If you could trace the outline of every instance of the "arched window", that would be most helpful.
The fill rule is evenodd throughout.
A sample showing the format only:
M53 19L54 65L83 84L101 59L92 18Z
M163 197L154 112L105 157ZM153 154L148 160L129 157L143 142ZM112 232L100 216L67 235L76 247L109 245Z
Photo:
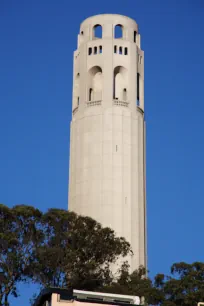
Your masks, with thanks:
M128 49L129 48L125 47L124 52L125 55L128 55Z
M88 50L88 54L91 55L92 54L92 50L91 46Z
M138 32L134 31L134 41L136 44L136 39L137 33Z
M94 47L94 54L97 54L97 47Z
M102 38L102 26L100 25L95 25L93 28L93 38Z
M99 52L101 55L102 51L102 46L99 46Z
M114 38L123 38L123 26L119 24L115 26L114 33Z
M119 66L114 69L114 73L113 78L114 78L113 83L114 84L113 89L113 98L115 99L124 100L124 98L127 99L127 90L128 86L127 77L127 69L121 66Z
M122 54L122 47L119 47L119 54L123 55Z
M78 105L79 107L79 103L80 89L80 74L78 73L75 78L74 83L74 90L73 95L74 93L73 105L73 109L77 107Z
M117 46L115 44L114 49L114 53L117 53Z
M88 75L88 79L89 97L89 101L98 101L102 99L102 95L103 79L102 70L99 66L95 66L90 69Z

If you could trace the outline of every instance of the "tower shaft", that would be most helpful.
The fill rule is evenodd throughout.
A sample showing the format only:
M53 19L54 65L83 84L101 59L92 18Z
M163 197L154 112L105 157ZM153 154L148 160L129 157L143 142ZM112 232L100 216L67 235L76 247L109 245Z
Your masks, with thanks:
M99 15L87 19L81 24L80 33L78 37L78 48L74 53L73 100L70 146L69 191L69 209L79 214L89 216L95 219L103 225L111 228L115 231L117 236L125 237L132 247L134 255L128 259L132 271L142 265L146 266L146 218L145 161L145 132L144 109L144 53L140 48L140 38L137 25L133 20L127 17L118 15Z

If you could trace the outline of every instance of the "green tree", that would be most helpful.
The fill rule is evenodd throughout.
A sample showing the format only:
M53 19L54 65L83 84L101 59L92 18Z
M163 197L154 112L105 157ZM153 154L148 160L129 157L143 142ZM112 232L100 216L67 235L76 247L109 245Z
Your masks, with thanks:
M177 306L175 305L184 306L193 306L200 302L204 301L204 263L200 262L195 262L190 264L183 262L179 262L181 263L176 263L172 265L171 270L171 276L165 276L161 274L156 276L154 284L156 288L158 288L163 295L164 299L161 305L170 306Z
M8 300L10 295L18 297L17 286L20 282L34 281L43 287L52 286L94 290L112 282L113 276L110 269L110 265L116 261L118 257L125 256L130 252L130 245L126 242L124 238L117 238L112 230L108 228L102 228L101 225L91 218L79 216L72 212L58 209L51 209L47 212L43 214L38 210L30 206L20 205L10 208L0 204L0 305L10 305Z
M116 261L118 257L125 256L131 251L129 243L126 242L124 238L118 238L112 230L108 228L104 228L96 221L88 217L79 216L72 212L56 209L50 209L43 217L45 233L45 239L46 243L38 249L38 270L36 270L36 281L43 286L55 286L91 290L95 290L112 281L113 275L111 274L110 265Z
M173 306L195 306L199 302L204 301L204 263L199 262L195 262L191 264L180 262L172 265L171 270L171 276L166 276L163 274L157 274L153 281L148 278L145 270L142 266L131 274L128 273L128 265L123 265L119 279L117 281L113 281L109 286L105 286L102 290L114 293L128 294L140 296L148 305Z
M108 286L103 287L102 290L103 292L107 292L119 294L131 295L135 295L140 297L141 301L146 304L149 305L158 305L162 300L163 302L163 295L161 291L153 285L152 281L147 276L147 272L145 268L141 266L136 270L133 273L129 274L129 265L126 263L124 263L121 268L120 272L120 276L117 281L115 280Z
M40 284L42 288L52 286L61 287L135 295L140 296L148 305L171 306L193 306L204 299L204 263L196 262L189 264L183 262L172 264L170 277L158 273L152 281L147 276L147 271L142 267L130 274L129 267L126 262L121 266L117 280L111 271L111 267L118 259L131 253L131 248L124 238L116 237L114 232L108 228L104 228L96 221L88 217L79 216L73 212L57 209L51 209L44 214L31 206L19 205L9 208L4 205L0 205L0 306L9 306L9 295L18 296L17 285L21 282L33 281Z
M0 205L0 305L9 305L8 299L10 295L17 297L17 284L20 282L26 282L32 275L32 267L36 259L36 247L43 241L43 234L40 227L41 212L33 207L21 205L16 206L11 209L3 205Z

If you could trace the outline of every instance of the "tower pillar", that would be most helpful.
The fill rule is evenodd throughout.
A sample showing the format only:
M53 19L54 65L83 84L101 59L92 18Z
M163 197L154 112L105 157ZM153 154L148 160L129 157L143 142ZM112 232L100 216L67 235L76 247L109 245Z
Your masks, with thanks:
M91 17L82 22L78 39L78 47L74 54L73 93L73 100L70 145L69 190L69 209L79 214L89 216L95 219L103 225L112 228L118 236L125 237L132 247L134 255L128 258L131 271L137 268L141 265L146 266L146 205L145 166L145 132L144 109L144 53L140 47L140 37L138 33L138 27L135 21L125 16L105 14Z

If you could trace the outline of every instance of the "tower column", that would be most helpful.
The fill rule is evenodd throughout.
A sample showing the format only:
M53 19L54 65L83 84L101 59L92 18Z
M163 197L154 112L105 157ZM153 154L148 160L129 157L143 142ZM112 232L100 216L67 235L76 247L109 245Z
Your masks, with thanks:
M131 244L134 255L128 258L131 271L142 265L146 266L146 215L145 164L144 77L144 53L140 47L140 39L136 22L128 17L119 15L104 14L91 17L82 22L78 38L78 47L74 54L73 95L73 101L70 144L69 191L69 209L79 214L89 216L95 219L103 225L112 228L118 236L122 236Z

